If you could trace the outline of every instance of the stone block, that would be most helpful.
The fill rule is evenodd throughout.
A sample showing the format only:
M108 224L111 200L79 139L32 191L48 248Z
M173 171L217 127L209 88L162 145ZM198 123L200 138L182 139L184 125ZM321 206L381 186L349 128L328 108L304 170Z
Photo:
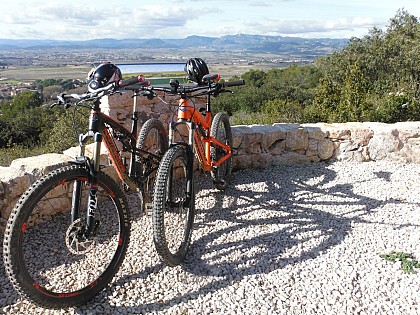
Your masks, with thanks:
M309 138L308 145L308 147L305 154L308 156L318 156L318 140Z
M242 140L243 134L240 128L237 128L237 126L234 126L230 129L232 129L232 138L233 142L232 147L237 149L241 147Z
M285 140L279 140L272 144L268 150L269 153L273 155L278 155L282 154L285 150L286 146Z
M297 131L297 130L302 127L298 124L280 123L276 123L272 125L272 126L276 127L278 130L286 133L289 132Z
M274 156L270 162L274 165L285 165L302 164L315 162L319 162L321 160L316 156L308 156L296 153L297 152L284 152L282 155Z
M420 163L420 138L408 138L404 144L404 145L400 152L406 158L407 162L414 163Z
M333 139L342 140L346 140L351 138L351 132L349 128L342 124L324 124L324 127L328 130L329 136L329 138Z
M374 134L372 138L369 142L368 147L370 157L374 160L380 160L401 161L405 159L395 153L399 151L403 147L403 143L401 141L398 136L398 130L391 128L387 128L383 129L374 130Z
M3 219L7 219L20 196L27 190L31 183L31 179L28 173L23 170L9 167L0 167L0 215Z
M35 177L40 177L40 176L48 173L53 170L65 165L71 160L71 158L62 154L50 153L32 157L22 158L12 161L10 167L14 169L20 170L30 174Z
M253 125L249 127L253 130L264 135L263 136L261 140L261 146L263 151L265 152L276 142L280 140L284 140L286 137L286 132L284 131L280 128L276 126L264 125Z
M240 126L236 126L232 127L232 133L238 135L239 132L241 135L241 140L240 145L235 147L239 149L243 149L246 151L252 153L254 149L255 151L256 145L256 144L261 145L264 136L263 132L257 130L253 130L251 127L247 126L239 125ZM234 141L234 147L238 143Z
M326 138L329 136L329 132L324 125L325 124L319 123L317 124L302 124L301 126L307 131L309 140L310 139L316 139L318 140Z
M308 133L303 128L299 128L299 129L293 131L287 132L286 139L286 150L289 151L307 150L308 146L308 140L309 142Z
M334 151L334 147L333 142L329 139L322 139L318 141L317 149L317 153L318 157L322 160L327 160L333 157Z

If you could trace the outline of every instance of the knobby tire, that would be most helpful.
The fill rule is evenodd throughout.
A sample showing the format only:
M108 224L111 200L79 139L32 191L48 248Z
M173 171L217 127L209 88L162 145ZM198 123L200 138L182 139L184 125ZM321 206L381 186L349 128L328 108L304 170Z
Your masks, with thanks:
M223 113L219 112L214 116L211 127L211 136L215 138L219 141L232 147L233 140L231 128L229 120L229 116ZM220 190L224 190L229 185L232 169L232 156L231 156L219 166L215 168L211 171L211 174L215 187ZM217 146L213 146L210 148L210 152L212 160L217 161L226 154L225 150Z
M119 185L106 174L98 173L98 185L96 218L100 221L94 238L79 239L71 237L86 220L87 197L85 195L90 185L88 172L85 167L73 165L60 168L48 174L33 184L19 200L11 213L5 232L3 253L6 272L16 290L39 305L51 308L61 308L83 304L90 300L110 282L118 270L125 256L130 237L130 218L124 194ZM81 209L81 219L71 223L70 213L73 184L76 180L82 182Z
M145 122L140 130L136 144L137 148L151 153L161 158L168 148L167 134L162 122L159 119L151 118ZM158 160L147 157L147 154L142 153L136 157L136 162L139 163L140 176L144 177L147 172L152 169L156 169L147 176L141 184L142 190L142 195L141 197L144 203L152 203L157 171L159 164Z
M184 260L190 244L194 217L195 205L193 186L192 153L188 155L187 147L182 145L175 145L168 149L161 161L157 176L153 205L153 209L152 216L154 241L157 252L161 260L166 264L170 266L175 266L180 264ZM189 200L187 190L191 190Z

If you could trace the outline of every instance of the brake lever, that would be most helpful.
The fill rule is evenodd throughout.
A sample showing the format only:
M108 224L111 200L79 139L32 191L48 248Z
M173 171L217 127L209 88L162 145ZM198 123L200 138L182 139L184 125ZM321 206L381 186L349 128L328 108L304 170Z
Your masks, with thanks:
M63 93L59 94L57 96L57 102L54 103L50 105L50 108L52 108L58 105L64 105L65 103L63 96L65 94Z
M146 96L148 100L152 100L156 95L154 92L150 91L146 91L144 92L140 95L145 96Z
M52 108L58 105L63 105L65 109L68 109L72 104L69 100L65 100L64 95L66 94L62 93L58 95L57 96L57 102L54 103L50 105L50 108Z

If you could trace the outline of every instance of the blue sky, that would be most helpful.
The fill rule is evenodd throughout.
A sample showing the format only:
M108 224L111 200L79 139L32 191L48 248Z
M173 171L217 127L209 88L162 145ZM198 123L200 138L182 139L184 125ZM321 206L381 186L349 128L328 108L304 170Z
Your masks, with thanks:
M0 38L9 39L46 39L83 40L99 38L181 38L191 35L212 36L216 37L235 34L249 34L294 36L310 38L338 38L363 37L373 27L384 28L400 8L404 8L411 14L420 17L420 6L418 0L349 0L345 1L329 0L312 1L308 0L168 0L161 1L133 0L116 1L112 0L82 0L60 1L2 0L0 4Z

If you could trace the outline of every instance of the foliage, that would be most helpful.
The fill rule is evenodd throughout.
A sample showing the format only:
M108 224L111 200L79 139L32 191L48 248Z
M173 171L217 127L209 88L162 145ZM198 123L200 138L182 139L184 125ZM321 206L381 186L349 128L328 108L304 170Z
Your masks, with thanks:
M394 262L399 261L401 261L401 266L402 270L406 273L415 273L417 272L413 269L416 268L420 268L420 261L416 260L412 254L401 252L395 252L395 251L388 254L384 254L380 255L380 257L388 261Z
M10 102L2 102L1 107L2 114L3 119L11 119L15 118L20 115L25 111L32 108L39 107L43 102L42 94L36 91L35 92L31 91L25 91L15 96Z
M19 158L24 158L30 156L34 156L43 154L47 153L51 153L44 147L38 146L29 146L31 147L20 145L16 145L10 148L0 148L0 166L9 166L13 160L15 160Z
M74 125L86 127L87 125L86 111L81 110L74 112L56 107L52 109L47 105L42 106L43 98L39 92L24 92L14 97L9 103L3 103L1 107L2 113L0 117L0 148L10 149L10 155L15 155L19 157L28 153L30 148L42 147L42 152L60 152L76 144L77 142L77 136L75 136Z
M43 130L51 127L50 111L48 107L41 107L42 101L42 96L37 92L31 92L27 91L17 95L13 98L9 104L3 104L1 108L3 114L0 118L0 148L11 147L17 144L21 144L27 146L33 146L39 143L39 137Z
M49 78L50 79L40 80L36 80L35 83L37 87L37 89L42 91L44 88L52 86L59 86L64 90L70 90L82 84L79 80L67 79L66 80Z
M281 122L335 122L358 121L376 121L390 123L409 120L420 120L420 47L420 25L417 18L400 9L391 20L386 31L374 28L362 39L352 38L345 48L330 55L317 59L314 65L292 66L285 69L273 69L266 72L259 70L251 70L241 76L247 82L244 87L232 88L234 95L222 95L216 100L214 109L234 114L240 111L243 122L245 113L250 117L255 117L260 122L264 117L264 123Z
M272 119L280 119L280 121L292 121L299 120L305 106L312 103L314 95L314 89L318 84L320 73L314 65L300 66L293 65L287 68L281 69L272 69L266 72L259 70L250 70L241 77L247 82L245 86L230 88L235 93L232 95L222 94L213 102L215 111L224 111L231 114L236 112L249 113L261 113L267 115L273 115Z
M50 129L46 130L42 137L43 142L47 150L51 152L61 152L69 148L78 144L78 135L82 132L87 132L89 108L79 106L67 110L61 111L56 120Z
M361 121L372 120L391 123L403 120L420 120L420 57L418 53L420 49L420 25L417 18L400 9L394 18L392 18L385 32L375 28L370 31L363 39L353 38L347 47L331 55L318 59L315 63L324 76L316 90L316 94L311 111L320 113L317 118L323 121L333 121L337 122L350 121Z

